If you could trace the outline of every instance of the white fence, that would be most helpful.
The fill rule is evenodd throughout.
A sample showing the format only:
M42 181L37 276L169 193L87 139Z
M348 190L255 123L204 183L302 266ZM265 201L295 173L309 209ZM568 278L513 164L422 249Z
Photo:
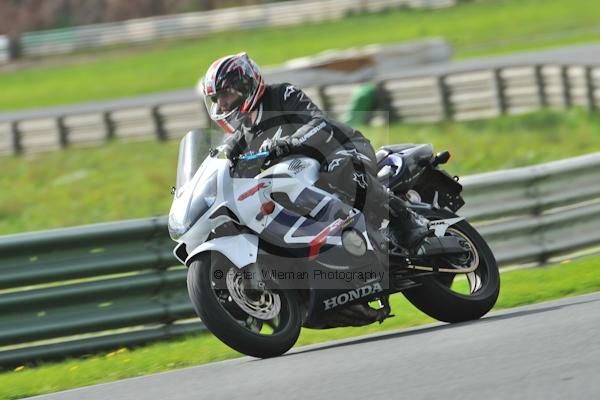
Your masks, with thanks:
M278 26L317 22L341 18L349 14L379 12L389 9L404 7L417 8L438 8L456 5L456 0L313 0L307 1L297 0L253 6L241 7L218 10L130 20L121 22L100 24L53 30L25 33L21 38L22 53L27 56L49 55L67 53L78 50L111 45L145 42L163 39L203 35L220 31L258 28L268 26Z
M377 110L388 112L393 121L419 122L440 121L445 119L466 120L480 119L505 114L516 114L547 108L563 109L574 106L583 106L595 112L600 105L600 66L583 66L534 65L480 70L446 75L405 78L378 82ZM111 138L130 139L155 137L162 140L181 137L188 129L209 127L209 119L200 100L192 94L171 103L158 103L154 101L141 101L127 107L110 104L88 109L84 113L63 108L59 111L37 112L34 117L24 113L19 116L0 117L0 155L37 152L58 149L69 146L84 146L102 143ZM305 89L306 93L321 107L338 119L349 109L353 92L360 84L347 84Z
M0 64L2 64L6 63L10 60L9 49L9 43L8 38L4 35L0 35Z

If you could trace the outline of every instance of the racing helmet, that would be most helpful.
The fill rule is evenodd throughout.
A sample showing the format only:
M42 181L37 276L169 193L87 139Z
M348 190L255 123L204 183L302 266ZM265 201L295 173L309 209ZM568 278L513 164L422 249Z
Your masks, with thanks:
M265 90L265 83L257 64L243 51L242 53L223 57L213 62L200 82L199 90L204 100L210 118L214 121L227 133L231 133L240 128L243 123L262 97Z

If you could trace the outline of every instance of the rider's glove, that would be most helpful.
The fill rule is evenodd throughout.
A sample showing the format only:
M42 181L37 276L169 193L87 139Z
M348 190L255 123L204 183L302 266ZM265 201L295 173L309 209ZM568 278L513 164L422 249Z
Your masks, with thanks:
M242 148L237 141L237 137L234 135L228 135L223 142L217 149L223 152L228 160L232 160L236 158L241 154Z
M233 146L227 143L224 143L216 148L216 150L223 152L225 154L226 158L231 159L231 155L233 148Z
M291 153L294 147L293 142L289 137L278 139L266 139L260 147L259 151L266 151L270 153L278 158L282 157Z

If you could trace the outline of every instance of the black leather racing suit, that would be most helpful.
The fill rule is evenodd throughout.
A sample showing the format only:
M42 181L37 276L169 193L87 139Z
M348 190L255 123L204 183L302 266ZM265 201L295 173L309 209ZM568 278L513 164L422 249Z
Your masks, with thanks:
M399 220L410 221L412 217L408 209L398 204L397 199L389 194L387 188L378 181L376 156L370 142L360 132L327 117L302 91L288 83L269 85L257 109L257 119L251 128L236 132L225 140L230 149L229 157L234 160L239 154L258 150L266 139L288 138L292 142L291 153L309 156L319 161L321 165L320 181L316 184L345 196L355 208L362 210L370 226L376 229L384 218L388 218L388 204L392 207L390 210ZM326 322L312 327L327 328L343 326L361 326L385 319L390 314L382 309L376 311L365 302L342 307L331 313ZM255 171L244 171L250 176L255 176L262 163L262 160ZM243 168L253 168L245 162ZM408 234L410 229L406 228L403 234Z
M369 141L359 131L329 118L315 105L305 93L290 83L268 85L260 103L256 106L257 116L252 128L239 130L226 139L226 143L230 148L229 157L234 158L240 154L252 151L258 151L264 140L290 137L293 143L292 154L301 154L318 160L321 165L321 181L331 189L346 196L353 201L355 207L363 211L368 220L374 223L380 222L387 214L387 209L383 206L387 200L387 189L377 179L377 164L374 151Z

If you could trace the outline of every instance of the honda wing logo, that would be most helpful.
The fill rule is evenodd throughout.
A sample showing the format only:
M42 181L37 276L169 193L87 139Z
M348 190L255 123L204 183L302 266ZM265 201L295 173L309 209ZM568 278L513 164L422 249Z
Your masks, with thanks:
M306 165L300 160L296 159L296 160L291 161L287 169L295 174L297 174L305 169Z

